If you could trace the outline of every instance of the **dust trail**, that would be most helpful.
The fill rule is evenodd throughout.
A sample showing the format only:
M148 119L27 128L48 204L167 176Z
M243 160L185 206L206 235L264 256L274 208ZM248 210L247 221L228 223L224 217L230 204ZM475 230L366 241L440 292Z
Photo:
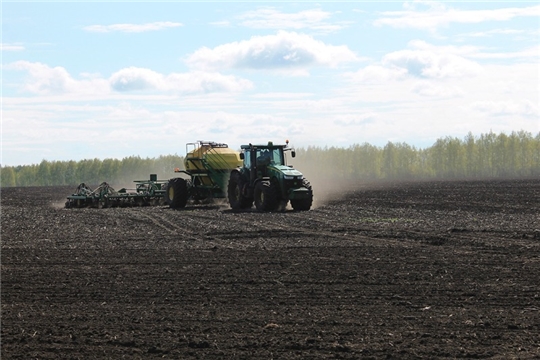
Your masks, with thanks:
M59 201L52 202L51 205L54 209L61 209L65 208L65 200L57 200Z
M360 182L356 182L332 179L321 177L317 178L312 177L307 179L311 182L314 195L314 199L312 208L315 209L324 206L330 202L342 200L352 191L363 186Z
M312 186L314 197L312 208L313 209L323 206L332 201L342 200L350 192L360 187L364 184L361 180L346 180L341 178L339 169L335 168L322 168L308 161L302 161L298 159L294 159L293 165L295 169L299 170L310 183Z
M402 179L394 179L390 180L376 179L371 178L369 179L358 176L354 179L352 175L347 175L339 163L324 164L320 163L314 159L308 159L294 158L288 163L303 174L306 179L311 183L314 195L314 199L312 209L324 206L331 202L346 199L349 194L353 192L391 186L401 183L409 182L412 180Z

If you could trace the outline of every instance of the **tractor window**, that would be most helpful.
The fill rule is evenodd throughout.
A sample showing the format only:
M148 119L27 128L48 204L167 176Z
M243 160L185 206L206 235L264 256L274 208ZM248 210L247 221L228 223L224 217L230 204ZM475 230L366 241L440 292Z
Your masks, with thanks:
M271 152L267 149L262 148L264 149L257 149L256 157L257 161L257 166L265 166L270 164L272 159L271 156Z
M283 153L281 148L277 148L272 150L272 160L274 165L284 165Z
M256 157L257 161L257 166L276 165L284 165L283 152L281 148L277 148L271 149L264 148L262 149L257 149Z
M250 152L246 152L248 151L244 152L244 166L249 169L251 169L251 159Z

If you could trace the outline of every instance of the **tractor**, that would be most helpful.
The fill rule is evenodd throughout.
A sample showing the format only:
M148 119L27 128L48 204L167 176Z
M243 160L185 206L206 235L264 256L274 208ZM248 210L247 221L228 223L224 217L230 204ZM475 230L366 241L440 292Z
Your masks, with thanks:
M227 188L227 194L230 206L233 210L250 209L254 202L258 211L284 211L289 200L293 209L299 211L305 211L311 208L313 200L313 193L312 188L308 180L304 178L302 173L287 165L285 153L290 151L293 158L295 157L295 150L289 146L288 140L285 145L276 145L271 142L265 145L241 145L240 158L243 162L242 166L231 171Z

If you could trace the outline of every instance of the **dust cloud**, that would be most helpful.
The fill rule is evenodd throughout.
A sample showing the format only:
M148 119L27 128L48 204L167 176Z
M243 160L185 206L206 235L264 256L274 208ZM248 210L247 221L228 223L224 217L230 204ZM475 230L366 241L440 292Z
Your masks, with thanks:
M346 197L348 193L362 186L362 182L359 180L347 180L337 175L338 173L338 169L331 169L325 168L323 169L315 164L306 162L296 158L289 161L289 165L292 165L296 170L300 171L311 184L314 196L312 208L313 209L323 206L329 203L329 202L341 200Z
M57 209L63 209L65 206L66 201L64 200L62 201L56 201L51 203L52 208Z

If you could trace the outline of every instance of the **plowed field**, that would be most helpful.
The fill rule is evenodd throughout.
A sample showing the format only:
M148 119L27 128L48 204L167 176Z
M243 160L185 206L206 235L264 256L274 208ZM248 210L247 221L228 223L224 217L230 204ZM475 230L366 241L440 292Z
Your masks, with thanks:
M254 211L232 212L224 205L190 205L180 212L164 207L89 209L63 209L64 198L75 189L63 187L1 189L1 252L1 359L174 358L224 359L395 358L464 358L527 359L540 357L540 180L510 180L504 181L427 182L375 185L359 184L343 198L321 202L314 184L316 207L306 212L259 213Z

